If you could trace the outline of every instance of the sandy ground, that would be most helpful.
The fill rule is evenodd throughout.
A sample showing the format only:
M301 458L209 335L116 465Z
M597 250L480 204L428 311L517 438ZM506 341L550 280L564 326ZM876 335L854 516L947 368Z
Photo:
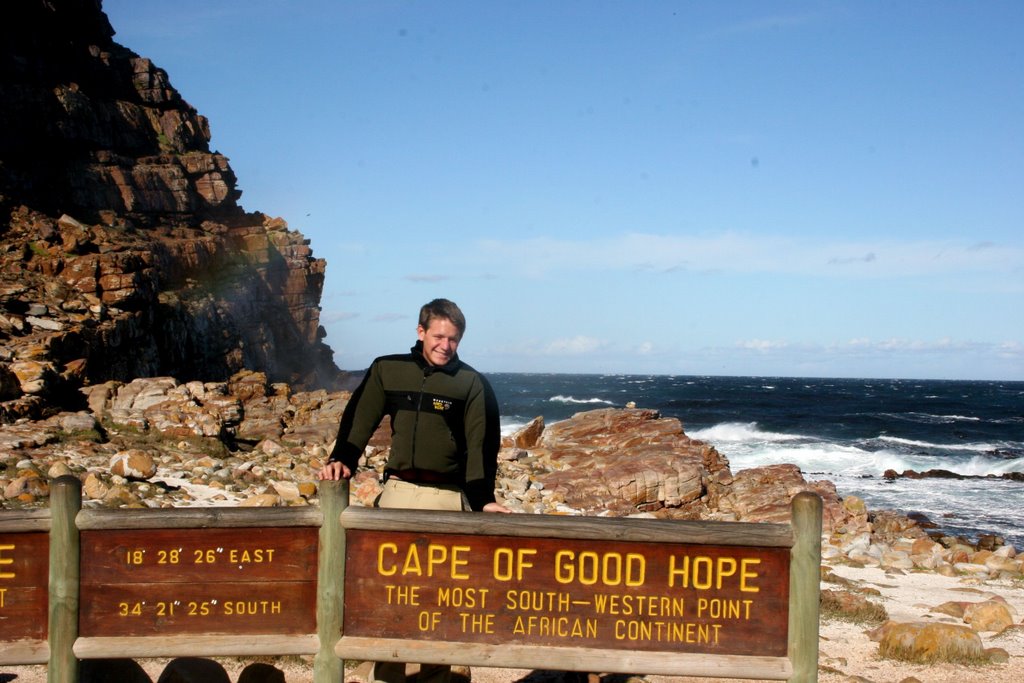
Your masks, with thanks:
M820 632L819 679L823 683L862 681L893 683L915 679L923 683L1013 683L1024 680L1024 626L1013 627L1001 635L981 634L985 648L997 647L1007 651L1011 657L1007 663L980 666L944 665L913 665L881 659L878 655L878 645L866 636L867 626L831 620L822 623ZM1024 615L1024 584L944 577L927 571L888 575L880 569L840 566L830 567L835 574L881 592L881 597L873 598L884 606L893 621L957 621L951 617L929 611L934 607L948 601L980 602L994 595L1002 596L1015 611L1018 625ZM500 669L475 667L470 673L473 683L553 683L573 680L572 676L528 669ZM257 660L272 663L285 672L286 683L312 683L312 656ZM0 666L0 683L46 683L46 666ZM255 659L218 659L235 682L242 668ZM155 683L168 659L138 661ZM652 683L695 683L714 679L655 676L643 676ZM364 664L345 671L346 683L365 683L368 665ZM629 677L618 675L601 675L601 683L620 683ZM823 588L837 589L836 584L824 583ZM590 675L591 683L595 683L597 675Z

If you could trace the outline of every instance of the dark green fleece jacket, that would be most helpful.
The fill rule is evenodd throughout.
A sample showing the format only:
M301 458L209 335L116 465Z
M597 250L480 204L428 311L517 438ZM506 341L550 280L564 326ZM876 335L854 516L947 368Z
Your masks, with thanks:
M384 356L374 360L362 382L353 394L343 413L337 439L329 460L341 462L354 472L364 448L385 415L391 418L392 442L387 468L396 471L412 469L426 470L443 475L463 487L474 511L494 500L494 484L500 440L499 410L494 393L484 376L454 356L446 366L431 366L422 356L422 343L418 342L409 353Z

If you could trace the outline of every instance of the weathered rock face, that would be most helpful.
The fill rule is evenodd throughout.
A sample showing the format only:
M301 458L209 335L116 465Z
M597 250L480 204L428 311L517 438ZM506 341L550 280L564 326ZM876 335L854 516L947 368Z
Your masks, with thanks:
M0 422L43 415L48 406L73 402L79 386L165 374L183 380L224 380L243 368L265 371L273 381L286 381L300 388L332 387L338 373L318 319L326 263L314 257L306 239L282 220L244 211L237 203L240 193L227 158L209 149L209 124L171 86L166 72L112 40L113 31L96 0L27 0L0 6L0 183Z
M8 200L23 202L53 216L69 212L92 222L112 213L132 218L138 224L190 223L199 214L229 216L242 214L235 203L240 194L226 158L209 150L209 124L171 86L166 72L112 40L114 32L96 0L31 0L3 5L2 93L4 98L2 145L5 190L17 190Z
M711 447L686 436L679 421L672 418L662 418L656 411L637 409L604 409L584 412L546 428L535 446L529 449L529 455L537 461L545 463L546 472L538 473L536 482L571 508L590 513L601 511L624 514L640 511L657 512L671 516L701 518L707 511L705 497L710 477L722 470L728 471L728 461Z
M832 483L827 481L807 482L797 466L789 464L777 464L742 470L734 475L717 477L712 486L712 496L720 515L747 521L784 523L789 521L791 514L790 505L794 495L807 489L817 494L823 499L823 525L826 530L840 530L850 520L854 520L853 526L863 526L866 521L866 511L845 509Z

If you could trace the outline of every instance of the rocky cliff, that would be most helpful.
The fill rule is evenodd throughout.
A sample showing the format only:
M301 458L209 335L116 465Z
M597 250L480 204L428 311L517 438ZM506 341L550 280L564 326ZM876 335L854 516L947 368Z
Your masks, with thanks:
M281 220L241 209L236 179L225 156L209 149L209 123L175 91L163 69L113 41L114 32L97 0L21 0L0 5L0 331L0 422L42 415L52 407L81 401L80 386L166 374L182 380L224 380L243 368L265 372L270 379L306 388L331 387L339 374L318 319L326 262L313 256L308 240Z

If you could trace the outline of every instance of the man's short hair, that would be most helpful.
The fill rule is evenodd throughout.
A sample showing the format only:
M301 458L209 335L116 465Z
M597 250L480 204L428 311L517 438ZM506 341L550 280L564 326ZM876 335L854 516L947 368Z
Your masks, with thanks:
M465 316L455 303L447 299L439 298L431 301L421 307L419 315L419 325L425 329L429 328L430 321L437 318L447 319L458 329L460 337L464 334L466 326Z

